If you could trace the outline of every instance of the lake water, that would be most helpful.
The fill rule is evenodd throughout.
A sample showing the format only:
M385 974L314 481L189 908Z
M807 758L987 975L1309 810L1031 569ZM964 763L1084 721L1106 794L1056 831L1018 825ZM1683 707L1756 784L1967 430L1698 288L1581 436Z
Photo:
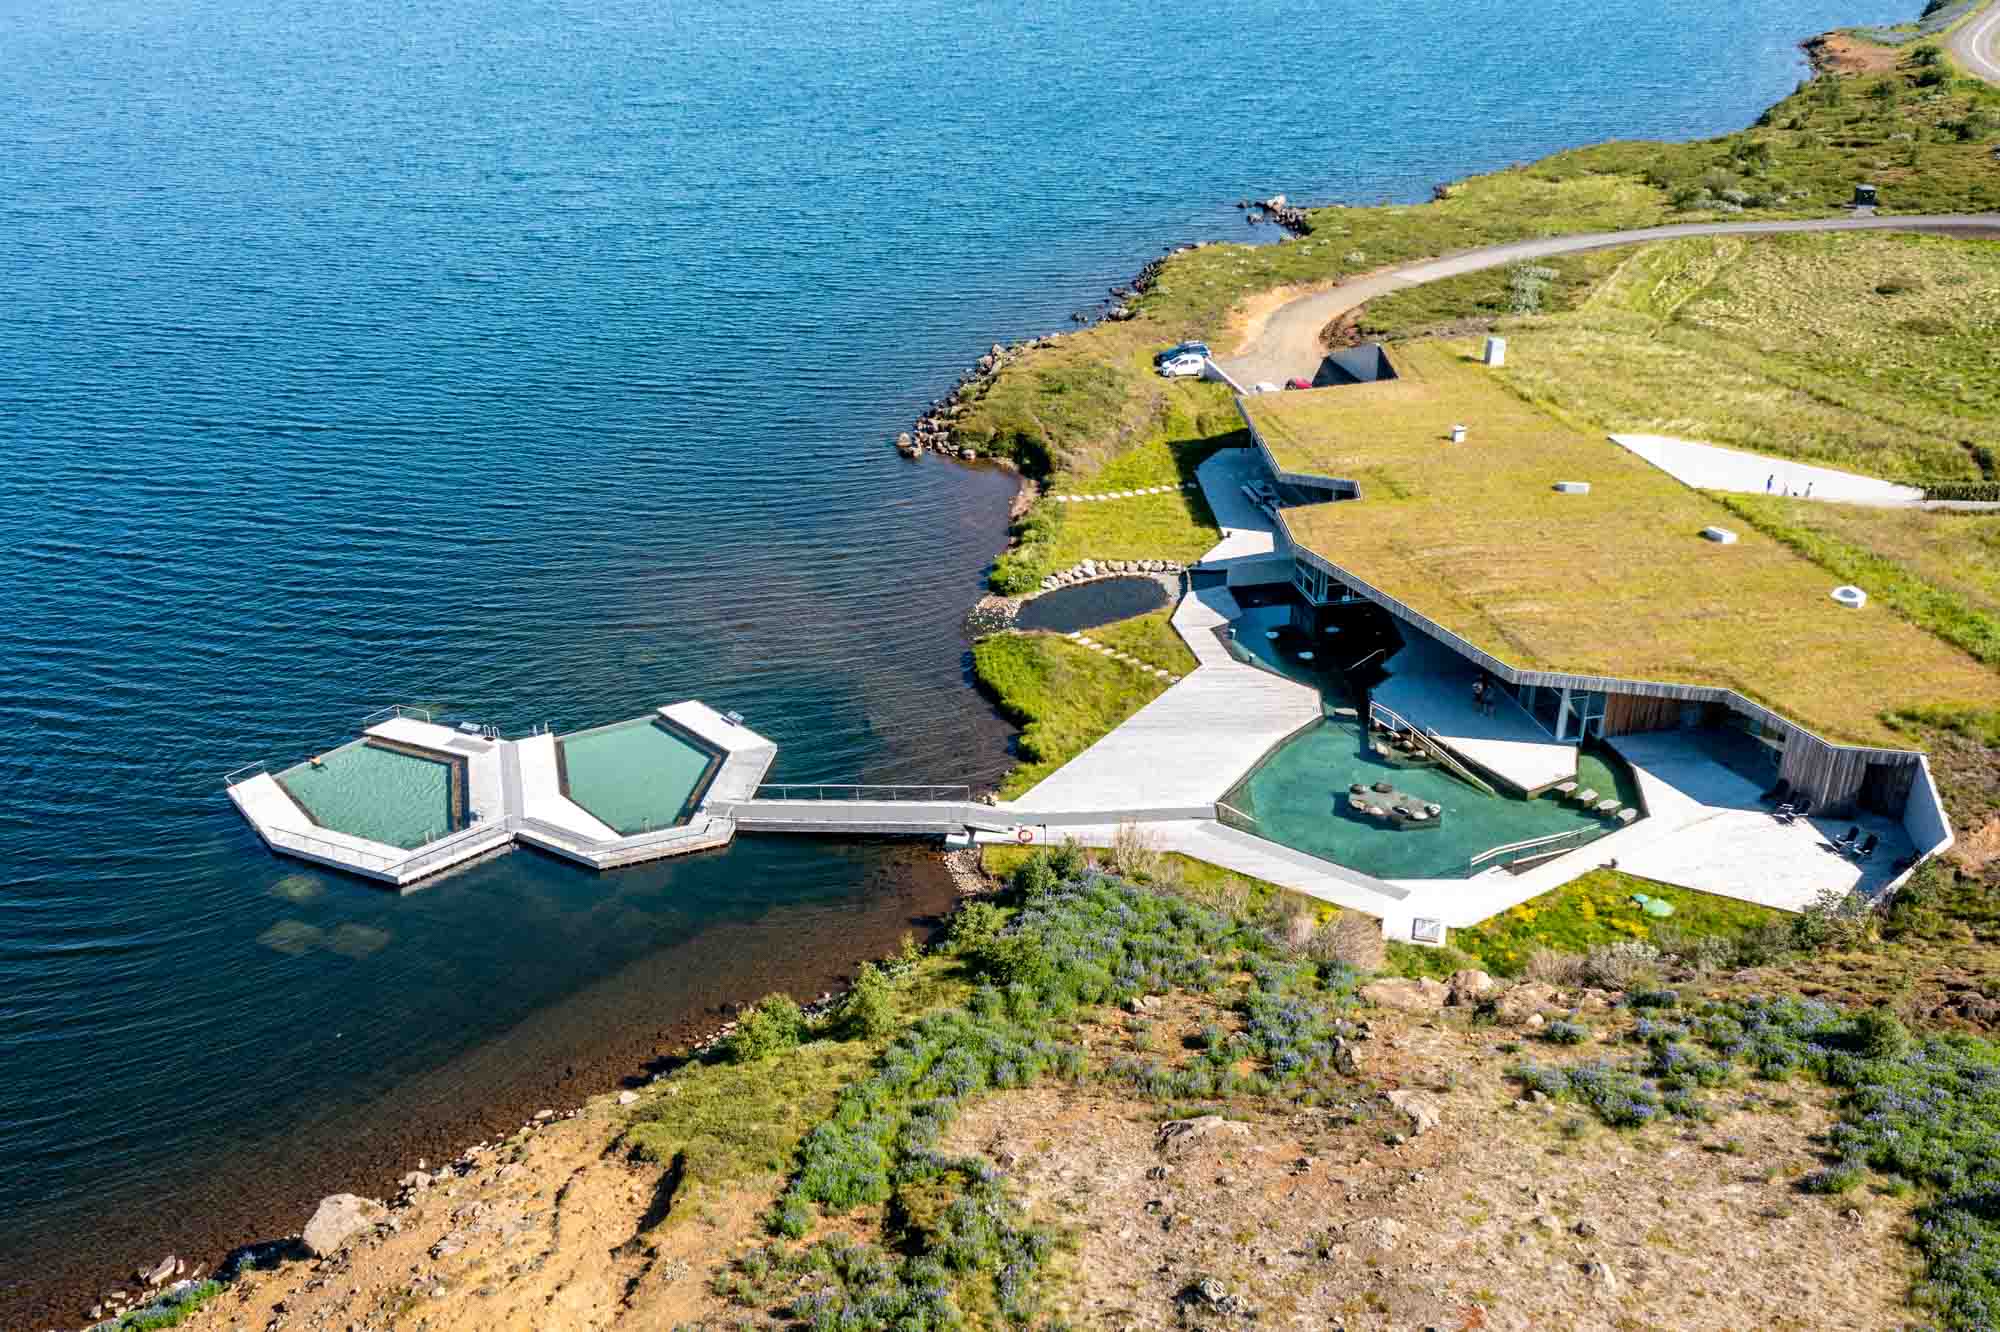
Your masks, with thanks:
M1305 199L1421 198L1435 181L1609 135L1698 136L1744 124L1803 74L1794 42L1834 23L1902 18L1915 2L1523 2L1486 13L1439 0L1316 9L1234 0L1182 12L1149 5L764 4L754 11L620 0L361 0L333 6L284 0L0 1L0 868L0 1323L74 1319L80 1291L163 1250L298 1226L312 1196L389 1170L577 1050L630 1052L720 998L751 998L777 967L837 966L928 906L884 848L748 839L727 853L596 877L518 852L400 899L267 857L221 796L222 772L252 758L290 763L332 745L380 703L423 702L513 731L606 723L688 695L740 711L781 745L777 779L983 781L1004 768L1004 730L966 685L958 622L1004 532L1005 475L897 459L884 444L987 343L1058 327L1169 242L1247 234L1231 200L1281 190Z

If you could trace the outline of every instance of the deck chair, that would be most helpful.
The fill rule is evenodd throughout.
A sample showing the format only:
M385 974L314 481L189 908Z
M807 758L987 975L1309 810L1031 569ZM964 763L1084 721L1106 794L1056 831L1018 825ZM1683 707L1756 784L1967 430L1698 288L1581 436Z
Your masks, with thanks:
M1858 860L1869 860L1879 845L1879 836L1871 831L1854 851L1854 857Z
M1776 819L1781 823L1790 824L1810 814L1813 802L1808 794L1799 798L1795 803L1781 804L1775 812Z
M1759 798L1764 802L1782 805L1788 802L1791 794L1791 786L1788 780L1781 778L1775 785L1762 793Z
M1845 833L1833 838L1833 845L1843 850L1849 849L1861 835L1858 825L1852 825Z

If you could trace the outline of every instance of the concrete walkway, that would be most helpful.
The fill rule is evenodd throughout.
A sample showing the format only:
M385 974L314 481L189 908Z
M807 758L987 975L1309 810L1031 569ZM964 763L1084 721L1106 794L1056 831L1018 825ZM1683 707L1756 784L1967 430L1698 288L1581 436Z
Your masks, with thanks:
M1664 436L1641 434L1612 434L1609 439L1693 488L1737 493L1768 494L1882 507L1915 507L1923 504L1924 490L1840 470Z
M1234 660L1212 631L1242 613L1225 589L1202 589L1184 599L1172 621L1201 665L1094 744L1002 810L1032 824L1053 816L1145 809L1184 810L1212 806L1273 747L1322 715L1318 690Z
M1324 357L1318 333L1329 321L1389 292L1470 273L1564 254L1694 236L1742 235L1879 230L1938 231L1986 231L2000 236L2000 214L1964 215L1859 216L1791 221L1693 223L1525 240L1414 263L1289 302L1271 315L1256 339L1238 355L1217 361L1239 382L1271 381L1281 383L1295 376L1312 378ZM1990 16L1967 26L1968 31L1997 21Z
M1202 490L1222 532L1222 539L1199 559L1202 568L1228 567L1247 560L1262 560L1277 554L1289 554L1289 542L1277 532L1275 521L1248 498L1242 486L1258 482L1269 483L1270 476L1255 448L1234 448L1217 451L1196 469Z

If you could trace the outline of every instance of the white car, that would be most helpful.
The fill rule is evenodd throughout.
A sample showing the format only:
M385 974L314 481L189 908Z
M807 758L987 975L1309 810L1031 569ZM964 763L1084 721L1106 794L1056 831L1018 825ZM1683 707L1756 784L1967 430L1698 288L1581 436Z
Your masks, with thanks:
M1200 376L1206 363L1206 358L1198 354L1187 354L1176 357L1161 364L1159 372L1162 376L1170 378Z

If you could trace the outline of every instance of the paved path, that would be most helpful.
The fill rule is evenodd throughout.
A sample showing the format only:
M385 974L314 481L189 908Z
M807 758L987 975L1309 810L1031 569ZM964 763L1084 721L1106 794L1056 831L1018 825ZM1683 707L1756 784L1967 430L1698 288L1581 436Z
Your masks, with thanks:
M1970 73L1988 82L2000 84L2000 4L1989 5L1985 13L1976 15L1959 26L1948 38L1949 48L1954 58Z
M1924 490L1826 467L1664 436L1641 434L1612 434L1609 439L1693 488L1737 493L1789 495L1822 501L1886 507L1909 507L1923 504Z
M1875 230L1946 231L1978 230L2000 235L2000 214L1863 216L1791 221L1694 223L1544 238L1498 245L1414 263L1290 302L1273 313L1254 342L1239 355L1218 362L1239 382L1269 381L1282 383L1294 376L1312 378L1324 357L1318 334L1329 321L1389 292L1461 275L1559 255L1683 237ZM2000 18L2000 5L1993 14L1971 22L1962 31L1989 29L1989 44Z

